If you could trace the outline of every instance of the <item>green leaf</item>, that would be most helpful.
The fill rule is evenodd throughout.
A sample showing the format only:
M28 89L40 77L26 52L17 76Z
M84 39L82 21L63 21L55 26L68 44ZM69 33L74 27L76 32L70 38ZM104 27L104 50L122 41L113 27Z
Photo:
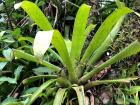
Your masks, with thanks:
M64 100L64 96L66 91L66 89L59 88L56 94L53 105L62 105Z
M16 10L18 7L22 7L26 13L30 16L33 21L35 21L36 24L43 30L47 31L52 29L52 27L47 18L46 17L38 7L37 5L29 1L24 1L18 4L14 4L16 5L14 6Z
M13 84L16 84L17 83L15 79L14 78L6 77L0 77L0 82L3 82L1 83L6 82Z
M53 99L52 99L50 100L48 101L50 102L46 102L42 105L53 105Z
M90 9L91 7L85 4L83 4L79 9L77 13L74 25L73 33L72 38L72 44L71 51L70 55L73 62L75 62L75 59L79 60L80 58L81 51L82 49L87 35L85 34L85 30L87 23L88 18L90 11Z
M74 69L73 64L72 66L72 62L69 55L65 42L60 32L56 30L54 30L54 34L52 39L52 43L53 45L57 50L62 59L64 64L66 65L63 65L67 67L70 79L73 83L77 83L77 79L76 72Z
M2 105L24 105L20 102L17 102L17 99L16 99L12 97L9 97L5 99L1 104Z
M46 98L53 95L52 94L52 93L55 94L56 94L56 93L58 89L59 88L61 87L48 87L47 90L46 94L45 92L44 94ZM53 105L53 104L54 103L50 104ZM53 98L53 100L54 100L54 99ZM47 101L47 100L46 99L46 101Z
M23 105L23 103L21 102L10 102L7 104L4 105Z
M1 40L6 31L1 31L0 34L0 40Z
M0 71L2 71L2 69L6 66L7 62L0 62Z
M87 90L98 85L105 84L118 83L128 83L134 80L137 80L139 78L137 77L132 77L128 78L120 79L106 80L98 80L90 82L85 85L85 90Z
M71 47L72 43L71 45L72 42L70 41L72 40L66 39L64 40L69 54L70 56Z
M38 88L39 87L30 87L32 88L27 88L27 89L23 91L23 93L22 97L25 97L33 94Z
M106 67L115 63L123 59L136 54L139 52L140 52L140 44L137 40L135 41L127 47L125 48L117 54L115 55L111 58L94 69L92 70L88 73L82 77L81 77L79 81L80 83L84 83L92 77L94 76L101 71Z
M91 31L95 28L96 25L92 24L90 24L90 26L89 24L85 30L85 35L89 35Z
M134 94L140 91L140 86L131 86L131 88L127 90L127 93L130 94Z
M102 42L101 46L97 48L89 60L87 65L90 65L95 63L101 56L108 48L113 41L116 37L117 35L118 30L119 32L120 26L121 26L124 19L124 16L120 17L120 18L113 28L112 29L108 36L107 37L104 41L105 42Z
M135 105L139 105L139 98L138 91L135 96L134 94Z
M62 58L57 54L59 53L57 53L53 50L50 48L48 48L48 52L49 52L56 58L60 61L62 61L60 62L64 65Z
M46 67L37 67L39 68L35 68L32 70L36 73L34 74L41 75L45 73L50 74L52 73L52 70L50 70Z
M85 105L85 99L84 90L83 86L78 86L80 87L72 87L76 92L78 99L79 105Z
M31 37L21 37L17 39L19 40L17 41L30 41L28 42L33 43L33 40L35 40Z
M21 35L21 31L20 28L16 28L16 30L15 28L13 32L12 30L12 36L13 34L14 38L18 39Z
M9 61L12 61L13 57L13 50L9 48L5 50L3 50L3 54L5 58Z
M125 5L122 1L121 3L120 0L115 0L116 3L119 8L126 6Z
M113 27L117 22L120 18L120 17L124 16L124 15L132 12L132 10L126 7L122 7L122 8L117 9L108 17L107 18L102 24L94 36L88 47L85 52L81 60L82 63L83 61L83 63L87 61L92 54L102 43L107 37L111 31Z
M58 85L62 86L64 88L71 87L71 82L67 79L63 77L59 77L58 79L57 77L56 83L57 81Z
M38 91L35 91L26 103L25 105L32 105L32 104L39 96L41 92L42 94L43 90L44 90L49 86L55 82L57 80L51 79L53 80L50 80L46 82L43 83L37 90Z
M18 66L18 67L15 71L14 73L15 77L16 82L18 79L19 79L21 71L22 71L23 67L24 66Z
M33 56L29 54L24 52L25 51L19 50L14 50L14 56L19 59L22 59L20 58L30 61L39 63L38 62L38 60ZM41 65L43 65L47 67L49 69L53 71L54 71L58 72L62 69L48 62L43 60L41 63Z
M4 4L2 3L0 3L0 11L4 10Z
M3 41L7 43L10 43L11 44L15 42L15 40L11 37L4 39Z
M28 1L24 1L19 4L17 4L14 6L17 10L17 8L22 7L27 13L36 23L40 28L46 31L51 30L52 28L50 24L47 19L41 11L34 3ZM69 72L70 78L73 82L77 82L77 79L76 74L74 70L68 54L68 52L64 41L62 37L58 31L53 32L56 33L52 36L55 38L52 39L52 43L55 47L59 53L63 60L64 64L66 64L67 67ZM26 58L28 59L27 56Z
M21 82L25 85L30 84L40 79L46 78L47 79L54 79L58 77L55 75L39 75L37 76L33 76L25 79Z

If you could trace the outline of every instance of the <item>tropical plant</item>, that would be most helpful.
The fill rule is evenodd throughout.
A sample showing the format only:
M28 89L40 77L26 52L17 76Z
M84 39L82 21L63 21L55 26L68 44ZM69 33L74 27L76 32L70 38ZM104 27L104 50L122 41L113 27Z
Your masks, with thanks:
M9 100L8 104L18 104L30 105L34 103L36 99L40 97L42 100L40 105L60 105L64 103L70 104L76 102L75 100L78 99L79 105L85 105L85 92L91 88L97 85L113 83L127 83L132 80L136 80L138 77L132 77L119 79L109 80L102 80L90 81L92 77L95 77L99 73L105 68L123 59L140 52L140 42L137 40L132 43L122 50L117 54L113 56L108 60L99 65L98 66L98 62L104 53L115 38L126 15L135 11L132 10L124 6L124 4L120 2L117 2L118 8L111 14L105 20L97 31L93 38L89 44L85 51L83 51L84 44L87 36L90 32L90 31L94 29L94 24L87 24L88 17L90 13L90 6L83 4L79 9L76 16L73 31L72 37L72 41L64 39L59 31L55 29L54 30L48 20L41 11L34 3L28 1L24 1L20 3L14 5L15 9L21 7L40 28L39 30L44 30L42 31L38 31L33 42L27 38L24 38L24 40L29 41L33 44L33 49L34 55L32 55L32 51L30 52L26 52L22 50L18 49L14 49L14 54L15 59L18 59L31 62L35 62L46 67L52 72L45 75L39 75L30 77L23 80L22 82L25 86L32 84L36 81L41 79L46 80L42 85L31 90L22 96L24 101L16 102L14 101L10 102ZM48 48L56 56L63 66L57 66L45 60L44 59L45 52ZM50 42L54 50L55 47L56 51L49 48ZM50 100L50 96L55 97L54 100L52 97ZM40 72L39 70L44 70L41 68L37 70ZM56 52L57 49L58 55Z

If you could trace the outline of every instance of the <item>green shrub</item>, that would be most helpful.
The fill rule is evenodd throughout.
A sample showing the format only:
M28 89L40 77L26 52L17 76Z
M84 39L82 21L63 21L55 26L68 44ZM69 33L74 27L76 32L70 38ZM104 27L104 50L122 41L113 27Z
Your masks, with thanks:
M90 6L83 4L79 9L76 16L73 31L72 37L72 41L65 40L62 36L60 32L52 27L48 20L41 11L34 3L28 1L24 1L15 5L15 8L21 7L31 18L40 28L41 31L37 32L37 34L34 40L33 49L34 55L30 54L25 51L17 49L14 49L14 56L17 59L22 59L26 60L30 62L35 62L44 66L52 72L47 75L39 75L30 77L25 79L22 83L26 85L31 84L36 81L43 78L47 80L47 81L43 83L40 87L34 90L29 96L25 94L25 100L21 102L25 105L31 105L38 97L42 97L42 105L49 105L47 104L60 105L65 102L67 103L75 98L74 94L77 94L77 98L80 105L85 105L85 92L92 87L102 84L115 83L126 83L137 79L137 77L124 78L124 79L90 81L91 78L97 75L101 71L105 68L123 59L140 52L140 42L137 40L112 57L110 59L99 65L96 65L98 61L106 50L116 37L117 33L118 32L123 21L125 16L129 13L133 12L132 10L126 7L120 2L119 7L104 21L98 30L89 44L85 51L83 51L84 44L87 36L94 27L92 24L88 25L87 24L88 17L90 13ZM59 67L43 59L44 55L50 44L51 43L53 47L57 50L58 54L50 48L49 49L58 59L64 67ZM50 94L54 95L55 99L48 100L46 99ZM29 38L24 38L24 40L31 41L27 39ZM80 52L84 52L83 54ZM43 68L39 69L42 70Z

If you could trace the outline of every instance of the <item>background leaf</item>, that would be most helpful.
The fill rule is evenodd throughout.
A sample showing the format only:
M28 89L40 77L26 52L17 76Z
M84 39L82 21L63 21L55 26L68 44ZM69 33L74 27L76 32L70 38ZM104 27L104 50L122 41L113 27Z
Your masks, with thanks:
M46 67L37 67L39 68L34 68L33 71L34 71L36 75L41 75L45 73L50 74L53 72Z
M0 62L0 71L2 71L2 69L6 66L7 62Z
M14 73L15 77L16 82L20 77L20 74L24 66L18 66Z
M9 61L12 61L13 57L13 53L12 49L8 48L9 49L3 50L3 54L5 58Z
M0 77L0 81L1 83L6 82L13 84L16 84L17 83L15 79L14 78L6 77Z

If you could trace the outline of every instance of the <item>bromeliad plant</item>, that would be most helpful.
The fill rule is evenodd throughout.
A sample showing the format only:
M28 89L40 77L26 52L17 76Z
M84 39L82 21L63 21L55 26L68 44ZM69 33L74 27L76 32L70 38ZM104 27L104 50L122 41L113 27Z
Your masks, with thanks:
M76 16L73 31L72 37L72 41L65 40L62 36L60 32L52 27L48 20L41 11L34 3L28 1L24 1L15 5L16 9L20 7L23 9L40 28L42 31L37 32L34 41L33 46L34 56L21 50L15 49L14 52L14 56L18 59L23 59L29 61L35 62L45 66L49 69L53 71L53 75L41 75L30 77L24 80L23 79L23 84L29 84L34 82L40 79L45 78L48 80L42 84L31 96L27 97L23 103L26 105L30 105L39 97L43 97L47 98L51 93L55 94L55 98L52 103L55 105L60 105L67 101L67 102L73 99L69 96L71 92L75 91L75 94L77 94L79 105L85 105L85 97L84 93L89 89L97 85L110 83L114 83L129 82L133 80L137 79L137 77L132 77L123 79L107 80L94 81L90 81L91 78L95 76L106 67L107 67L123 59L140 52L140 42L137 40L121 51L117 54L113 56L108 60L101 64L97 66L96 65L100 58L102 54L106 51L110 44L115 38L119 30L125 16L125 15L134 11L126 7L120 2L118 2L118 8L105 20L97 31L93 38L89 44L85 51L83 51L84 44L87 36L94 27L94 24L87 25L87 22L91 7L85 4L80 7ZM43 56L48 48L53 52L51 48L49 48L50 42L59 54L55 53L58 59L63 65L64 67L62 68L50 63L47 61L43 60ZM48 105L50 101L43 100L42 105ZM47 94L43 94L45 90Z

